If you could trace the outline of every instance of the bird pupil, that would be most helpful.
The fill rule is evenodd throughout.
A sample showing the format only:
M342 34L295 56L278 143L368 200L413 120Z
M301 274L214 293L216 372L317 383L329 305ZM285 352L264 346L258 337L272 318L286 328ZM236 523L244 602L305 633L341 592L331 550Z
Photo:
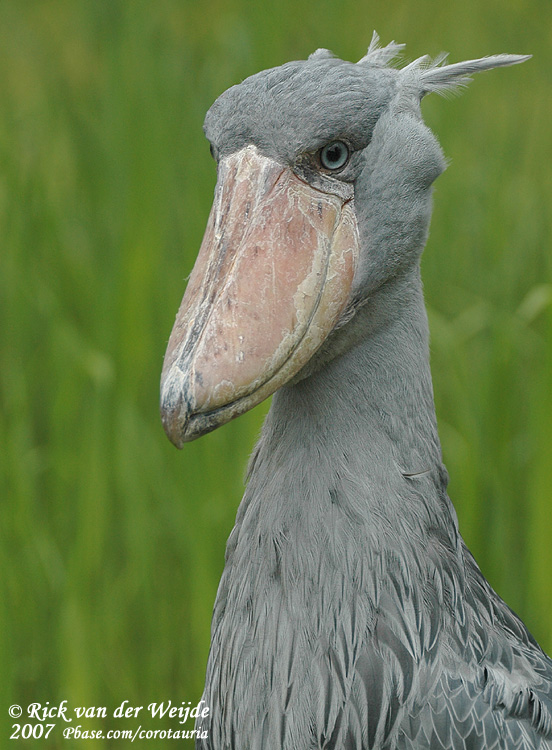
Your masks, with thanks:
M340 144L335 144L329 148L327 152L328 162L338 162L342 155L342 149Z

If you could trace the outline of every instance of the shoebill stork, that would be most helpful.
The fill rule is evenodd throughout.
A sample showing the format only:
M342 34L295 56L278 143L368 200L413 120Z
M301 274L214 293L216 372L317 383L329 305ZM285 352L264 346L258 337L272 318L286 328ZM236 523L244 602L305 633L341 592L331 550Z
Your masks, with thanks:
M439 145L420 115L422 96L464 85L472 73L522 62L526 57L502 55L453 64L421 58L399 69L389 65L402 45L379 46L375 36L365 57L355 64L336 59L327 51L259 73L224 92L207 113L204 129L218 167L218 178L205 236L169 341L162 378L162 419L169 438L178 448L275 395L249 467L247 487L227 547L225 567L215 604L204 698L210 713L195 726L207 736L196 746L211 750L365 750L379 748L552 748L552 664L517 617L490 587L462 540L450 500L437 431L428 354L428 329L420 277L420 256L429 230L432 184L446 165Z

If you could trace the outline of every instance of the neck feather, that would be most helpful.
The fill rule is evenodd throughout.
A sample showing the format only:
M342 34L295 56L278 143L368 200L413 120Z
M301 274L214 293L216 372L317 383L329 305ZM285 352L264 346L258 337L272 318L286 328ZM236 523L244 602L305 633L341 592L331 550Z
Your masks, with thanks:
M260 540L284 540L283 546L299 555L308 545L316 546L338 536L349 541L356 536L360 548L373 550L375 555L400 543L412 549L431 534L444 534L452 548L458 544L456 516L446 494L446 472L442 463L435 416L428 352L428 330L419 272L375 294L347 326L356 325L357 333L341 329L339 337L358 338L358 328L369 333L299 382L281 389L275 395L250 466L249 481L229 546L230 558L234 544L247 538ZM333 347L340 347L337 335Z

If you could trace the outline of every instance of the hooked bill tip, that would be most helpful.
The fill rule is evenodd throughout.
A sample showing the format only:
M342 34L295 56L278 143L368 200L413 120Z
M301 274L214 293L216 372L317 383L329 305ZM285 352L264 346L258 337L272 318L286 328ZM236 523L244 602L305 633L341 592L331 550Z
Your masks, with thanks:
M190 409L189 400L186 396L187 389L184 384L176 382L177 378L174 377L174 367L163 381L160 408L161 420L166 434L169 439L178 449L182 448L185 441L185 434L190 415Z

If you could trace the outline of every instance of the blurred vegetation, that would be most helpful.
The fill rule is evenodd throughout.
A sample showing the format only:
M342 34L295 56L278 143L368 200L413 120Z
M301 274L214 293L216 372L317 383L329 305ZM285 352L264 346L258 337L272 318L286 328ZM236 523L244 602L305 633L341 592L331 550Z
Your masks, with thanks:
M2 518L0 525L0 713L10 735L9 704L68 700L70 706L106 706L111 711L125 699L136 706L169 699L195 703L201 697L213 600L223 563L224 547L241 494L244 467L267 404L178 453L165 439L158 416L158 382L165 345L207 218L216 174L201 129L205 111L224 88L259 70L328 47L347 60L362 57L375 27L384 41L406 41L408 58L449 50L452 61L501 52L533 53L533 60L517 68L482 74L463 96L446 102L436 97L424 103L425 118L438 135L452 165L436 184L434 221L423 267L432 333L432 361L441 437L462 532L489 579L549 651L552 647L552 459L552 257L550 251L552 6L548 1L433 3L279 0L255 4L244 1L112 0L10 0L0 3L0 487ZM83 726L107 729L137 728L137 720L84 720ZM40 747L68 747L57 728ZM176 727L175 721L142 720L146 728ZM94 740L94 749L123 745ZM172 741L154 740L155 748L173 747Z

